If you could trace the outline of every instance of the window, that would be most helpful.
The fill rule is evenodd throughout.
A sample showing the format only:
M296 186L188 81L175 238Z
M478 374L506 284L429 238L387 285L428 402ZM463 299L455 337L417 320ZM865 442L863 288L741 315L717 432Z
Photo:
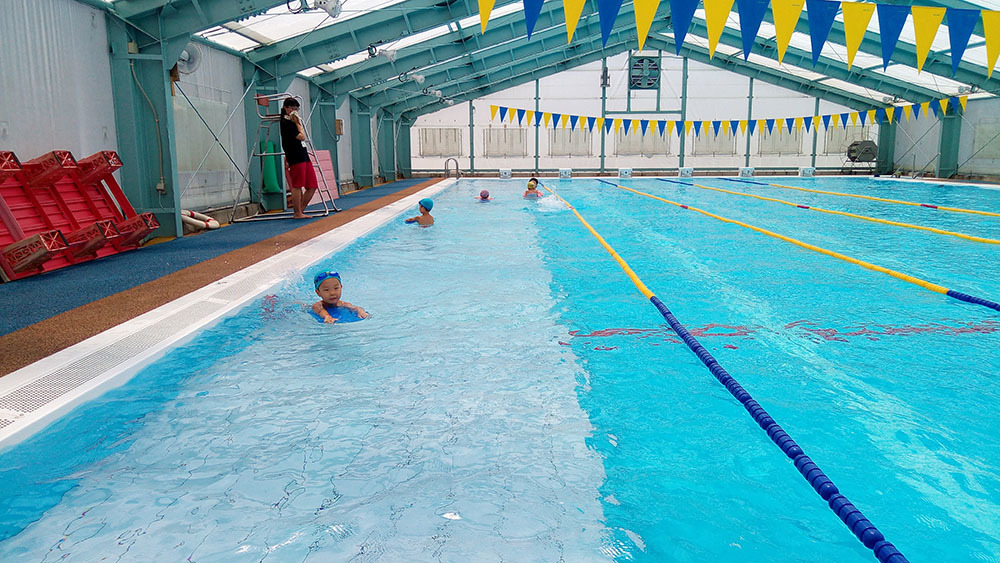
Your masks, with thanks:
M644 156L649 157L670 155L670 135L660 135L655 123L651 122L645 134L640 131L625 135L624 127L616 133L615 152L616 156Z
M797 155L802 153L801 131L796 130L791 132L784 128L779 131L776 124L773 132L768 132L766 127L759 131L760 135L759 146L759 154L764 155Z
M527 155L527 128L491 128L484 129L484 156L491 157L522 157Z
M709 128L708 131L702 131L700 135L694 138L692 154L699 156L705 155L716 156L732 156L736 154L736 138L732 131L724 132L720 131L716 136L713 129Z
M574 130L566 129L549 129L549 156L592 156L592 133L584 128L578 128Z
M420 128L419 149L420 156L463 156L462 143L462 133L460 128Z
M870 127L856 126L849 126L845 129L843 126L833 127L832 123L830 128L826 130L825 148L824 153L828 155L832 154L844 156L850 144L857 141L869 139L870 131Z

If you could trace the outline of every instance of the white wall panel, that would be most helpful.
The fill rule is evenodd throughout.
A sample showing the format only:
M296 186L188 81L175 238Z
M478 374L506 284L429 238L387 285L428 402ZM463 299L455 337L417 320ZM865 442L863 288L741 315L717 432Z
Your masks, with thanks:
M1000 99L969 100L964 114L958 160L960 166L958 174L971 175L1000 176Z
M101 11L70 0L1 0L0 5L0 138L0 149L14 151L21 160L28 160L55 149L69 150L79 159L101 150L117 150L114 110L111 92L110 65L105 16Z

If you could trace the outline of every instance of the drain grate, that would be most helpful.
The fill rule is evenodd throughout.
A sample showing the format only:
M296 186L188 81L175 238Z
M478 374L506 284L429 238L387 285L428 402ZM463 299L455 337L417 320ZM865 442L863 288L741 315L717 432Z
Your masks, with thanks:
M13 421L10 420L0 419L0 428L2 428L12 423Z

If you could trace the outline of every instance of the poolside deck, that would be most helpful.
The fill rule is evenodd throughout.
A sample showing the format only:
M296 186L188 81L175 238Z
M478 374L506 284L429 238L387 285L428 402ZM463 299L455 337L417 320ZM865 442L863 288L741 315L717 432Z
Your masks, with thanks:
M278 253L352 221L435 183L441 179L409 179L386 184L341 197L337 203L343 210L324 218L299 221L281 220L233 224L216 231L186 237L10 283L0 285L0 376L10 373Z

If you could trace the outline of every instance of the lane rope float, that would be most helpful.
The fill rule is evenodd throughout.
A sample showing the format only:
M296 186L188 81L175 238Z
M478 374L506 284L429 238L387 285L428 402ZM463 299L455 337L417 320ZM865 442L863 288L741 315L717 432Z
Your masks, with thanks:
M839 192L825 191L773 183L767 183L748 180L740 180L729 178L720 178L731 182L745 183L778 188L845 197L885 202L896 204L927 208L944 211L996 217L1000 217L1000 213L985 211L951 207L941 206L930 204L869 196Z
M883 219L846 212L826 209L753 194L733 191L720 188L711 187L695 183L683 183L683 185L740 196L779 203L801 209L854 218L877 223L930 232L943 235L955 237L975 242L990 244L1000 244L1000 240L975 236L962 233L929 227ZM676 183L681 183L659 178L661 182Z
M797 470L837 516L881 563L909 563L905 557L876 527L847 497L842 494L834 483L766 411L718 362L679 321L659 298L646 286L628 264L582 216L572 205L544 184L539 185L561 201L576 217L618 264L640 292L654 305L672 329L736 400L740 402L758 425L794 464Z
M992 301L953 290L937 284L887 268L820 247L752 225L717 215L695 207L679 203L604 180L598 181L626 191L661 201L684 209L694 211L727 223L734 224L796 245L803 248L829 256L875 271L883 273L906 282L914 284L934 292L946 295L961 301L986 307L1000 312L1000 304ZM688 186L690 183L671 180L664 180Z

